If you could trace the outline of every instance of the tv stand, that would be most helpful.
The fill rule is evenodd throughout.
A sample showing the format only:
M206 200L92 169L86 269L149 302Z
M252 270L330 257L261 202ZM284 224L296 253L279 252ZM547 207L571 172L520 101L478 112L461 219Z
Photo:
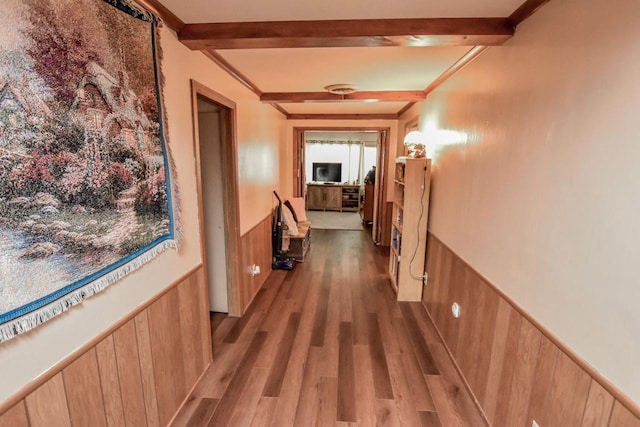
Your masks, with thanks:
M347 211L358 212L360 208L360 186L356 185L351 185L331 183L310 184L307 184L307 209L311 210L334 211L346 212Z

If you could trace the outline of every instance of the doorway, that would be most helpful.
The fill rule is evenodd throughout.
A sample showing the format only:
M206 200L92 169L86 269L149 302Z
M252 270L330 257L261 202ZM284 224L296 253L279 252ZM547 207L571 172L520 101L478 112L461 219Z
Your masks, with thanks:
M379 244L383 229L383 211L381 207L386 205L386 194L384 188L385 165L388 142L389 128L344 128L333 127L329 128L294 128L294 169L294 196L310 198L307 204L317 199L314 195L320 187L317 182L307 187L308 181L318 181L314 167L325 168L333 166L332 162L342 164L342 174L339 180L342 185L358 185L362 195L373 186L364 186L364 178L373 165L377 166L376 180L368 199L361 204L358 218L364 219L364 207L369 208L369 215L366 224L372 223L371 233L373 241ZM326 154L326 150L334 152L333 158L330 153ZM312 190L313 195L308 193L308 189ZM323 194L330 190L322 189ZM336 207L329 207L330 211Z
M241 316L241 308L239 304L239 243L236 146L234 131L235 121L235 103L192 80L192 100L197 181L202 260L208 289L209 309L215 312L227 313L232 316Z
M221 172L222 168L221 156L222 136L221 122L225 116L225 110L220 106L203 97L199 96L197 102L198 112L201 178L206 184L202 189L202 197L204 224L204 236L207 259L207 281L209 285L209 303L210 311L228 313L228 296L226 267L227 261L226 247L224 235L224 201L222 195L224 186Z

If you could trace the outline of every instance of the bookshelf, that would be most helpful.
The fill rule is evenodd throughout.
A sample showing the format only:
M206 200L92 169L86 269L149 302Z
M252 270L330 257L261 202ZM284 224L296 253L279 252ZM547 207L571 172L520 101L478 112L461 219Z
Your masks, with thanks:
M421 277L424 273L424 263L426 247L431 161L427 159L398 158L396 162L393 189L393 199L391 241L389 265L389 272L392 285L397 295L397 301L421 301L423 285Z

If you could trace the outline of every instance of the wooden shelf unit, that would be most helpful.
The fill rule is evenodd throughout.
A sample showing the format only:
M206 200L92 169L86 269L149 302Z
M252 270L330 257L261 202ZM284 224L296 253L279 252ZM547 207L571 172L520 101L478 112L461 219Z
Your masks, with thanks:
M365 224L371 223L373 222L374 200L374 192L375 192L373 183L366 183L364 191L364 201L361 212L362 220Z
M360 208L360 186L356 185L336 184L307 184L307 209L312 210L319 210L328 211L326 210L346 212L347 211L358 212Z
M421 277L424 273L424 261L426 248L431 164L430 159L397 158L396 163L393 197L391 243L389 265L389 272L392 285L397 294L397 301L421 301L423 286Z
M360 186L342 186L342 211L358 212L360 208Z

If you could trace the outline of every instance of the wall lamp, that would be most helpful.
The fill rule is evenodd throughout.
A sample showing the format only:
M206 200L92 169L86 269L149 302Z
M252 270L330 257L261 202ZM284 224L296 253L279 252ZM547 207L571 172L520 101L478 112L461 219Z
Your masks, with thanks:
M421 132L416 130L410 132L405 136L404 140L404 144L408 149L408 158L422 158L426 156L426 135Z

